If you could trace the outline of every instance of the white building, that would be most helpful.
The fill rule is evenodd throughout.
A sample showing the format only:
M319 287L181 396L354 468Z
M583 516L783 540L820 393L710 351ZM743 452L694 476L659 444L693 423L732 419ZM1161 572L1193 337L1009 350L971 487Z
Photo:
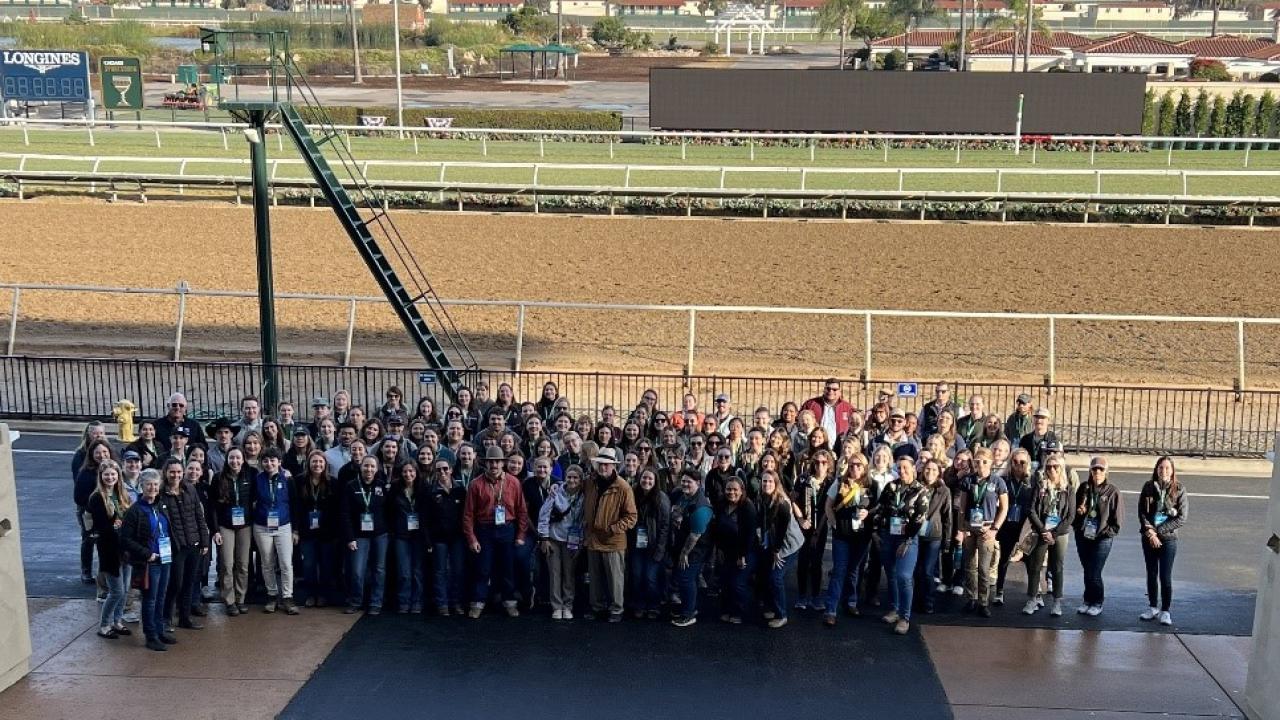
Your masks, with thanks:
M1127 32L1098 40L1075 50L1072 59L1073 69L1084 72L1134 72L1171 77L1186 76L1195 53L1164 40L1140 33Z
M1171 4L1157 0L1141 0L1134 2L1101 2L1091 7L1090 19L1096 23L1110 23L1114 22L1127 23L1166 23L1174 20L1174 8Z

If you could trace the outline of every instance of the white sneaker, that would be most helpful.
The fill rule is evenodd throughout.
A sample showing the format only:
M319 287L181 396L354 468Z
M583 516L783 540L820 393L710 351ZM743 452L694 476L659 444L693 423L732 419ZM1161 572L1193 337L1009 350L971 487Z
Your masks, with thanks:
M1160 610L1155 607L1150 607L1139 616L1140 621L1150 621L1155 619L1161 615Z
M936 586L935 591L939 593L947 593L951 590L950 586L944 583L938 583Z
M552 616L552 620L563 620L563 610L556 608L558 609L553 609Z
M1034 598L1028 600L1024 606L1022 612L1027 615L1033 615L1039 608L1039 607Z
M1050 612L1050 615L1054 617L1058 617L1062 616L1063 612L1063 608L1061 600L1055 598L1053 601Z
M1103 610L1103 606L1099 604L1100 605L1094 605L1090 607L1086 614L1091 617L1095 617L1101 614Z
M138 613L134 612L128 612L123 614L122 618L124 622L131 624L135 624L140 622L140 617Z
M962 586L955 586L950 590L954 596L962 596L966 593Z
M1163 611L1159 613L1159 623L1164 626L1169 626L1174 625L1169 611Z
M1045 602L1041 594L1037 593L1034 599L1038 607L1045 607Z
M1079 614L1087 614L1089 610L1090 610L1092 606L1086 603L1081 605L1077 607L1076 612Z
M565 609L562 613L561 620L573 620L573 615L571 610Z

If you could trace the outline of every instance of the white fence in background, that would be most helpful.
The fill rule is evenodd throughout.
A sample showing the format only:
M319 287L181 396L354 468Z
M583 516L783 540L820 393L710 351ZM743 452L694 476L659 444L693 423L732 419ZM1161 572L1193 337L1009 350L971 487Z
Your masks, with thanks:
M1181 195L1189 195L1189 179L1217 177L1280 178L1280 170L1131 169L931 167L820 167L653 164L491 162L471 161L362 160L357 162L367 179L377 180L370 171L382 168L404 168L421 171L421 178L443 183L449 181L448 170L519 170L525 176L518 181L534 189L549 187L551 183L539 183L544 174L578 171L612 172L621 177L621 184L573 183L589 187L651 188L671 187L671 183L633 183L634 173L691 174L716 174L719 183L707 186L726 189L726 179L731 175L781 174L796 177L795 189L808 190L810 177L896 176L896 190L904 191L907 178L943 175L984 175L993 178L995 192L1003 192L1005 177L1084 177L1093 179L1093 193L1103 193L1103 178L1129 177L1175 178L1181 181ZM166 165L175 168L177 176L208 174L212 166L249 168L248 159L67 155L54 155L0 152L0 160L17 160L17 171L29 170L29 163L85 163L91 173L98 173L103 165ZM271 180L277 179L281 167L307 169L301 159L268 159ZM307 173L298 173L293 177L304 177ZM779 188L777 184L759 187Z
M515 300L443 299L445 306L475 306L514 309L515 341L512 360L516 372L522 368L527 312L530 308L541 309L672 313L686 316L688 321L685 373L694 374L698 316L704 315L745 313L827 317L838 320L856 319L863 325L864 352L861 376L868 381L872 376L873 346L873 321L877 318L918 318L954 320L1044 321L1047 330L1046 381L1051 385L1056 384L1057 324L1061 322L1173 323L1182 324L1224 325L1236 328L1237 390L1245 389L1246 348L1245 331L1247 325L1268 326L1280 325L1280 318L1095 314L887 310L796 307L624 304ZM195 289L184 280L172 288L146 288L18 283L0 283L0 288L11 292L6 354L14 355L23 292L37 292L161 296L172 296L175 301L175 324L172 360L180 360L188 297L239 298L256 301L257 294L242 291ZM345 303L348 307L342 366L350 365L359 304L385 304L384 297L295 293L276 293L276 299Z

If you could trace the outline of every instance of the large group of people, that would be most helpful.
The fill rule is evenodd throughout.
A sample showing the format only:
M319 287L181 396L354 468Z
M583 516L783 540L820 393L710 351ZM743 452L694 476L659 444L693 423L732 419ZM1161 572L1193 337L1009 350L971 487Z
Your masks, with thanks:
M511 386L462 388L446 408L425 397L410 407L401 389L392 386L376 406L362 407L344 390L312 400L310 418L300 418L291 402L265 410L256 396L242 398L240 417L196 423L181 392L169 398L167 415L139 424L139 439L119 448L98 422L88 425L72 463L84 582L99 585L101 638L115 640L140 621L147 647L160 652L178 641L174 628L199 630L212 601L221 600L227 617L247 613L251 597L268 613L296 614L309 607L480 618L490 609L510 616L545 611L553 619L668 619L679 628L691 625L712 605L726 623L760 622L779 629L800 611L834 627L842 615L878 614L894 633L906 634L915 613L932 613L943 595L964 596L964 610L986 619L1004 602L1009 569L1026 567L1025 614L1063 615L1068 547L1073 542L1084 577L1079 614L1097 617L1105 606L1104 567L1124 517L1121 495L1108 480L1108 460L1095 456L1085 472L1069 467L1048 410L1021 394L1008 417L991 414L980 395L956 402L944 382L918 413L903 412L887 392L866 412L852 406L834 379L816 397L738 416L725 393L705 413L692 393L673 411L660 408L658 392L647 389L633 410L608 406L580 415L550 381L537 400L519 402ZM1170 458L1161 457L1141 492L1136 510L1148 575L1149 610L1140 619L1169 625L1178 531L1187 520L1187 498Z

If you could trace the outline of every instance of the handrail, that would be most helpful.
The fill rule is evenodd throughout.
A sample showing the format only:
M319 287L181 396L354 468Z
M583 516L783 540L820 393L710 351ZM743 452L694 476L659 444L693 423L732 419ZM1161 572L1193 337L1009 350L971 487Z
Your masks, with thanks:
M874 318L958 319L977 320L1048 321L1047 376L1051 385L1056 378L1056 343L1058 322L1127 322L1230 325L1236 328L1236 388L1245 389L1246 373L1245 326L1280 326L1280 317L1141 315L1097 313L998 312L937 310L898 310L892 309L673 304L632 304L547 301L515 299L452 299L438 298L436 302L445 307L500 307L516 309L514 368L520 370L524 344L526 312L528 308L626 312L671 312L686 315L690 318L686 349L687 354L686 373L693 373L698 314L757 314L850 317L863 318L864 336L863 374L869 379L872 365L872 327ZM124 286L60 285L0 282L0 290L10 290L13 296L9 325L7 355L13 355L22 292L79 292L97 294L176 295L179 299L173 360L180 359L186 297L257 298L256 294L246 291L193 288L183 279L174 288L137 288ZM387 303L386 297L300 293L276 293L276 299L347 303L349 307L346 338L354 337L357 303ZM349 364L351 355L349 342L343 356L345 365Z
M745 140L901 141L925 141L1011 143L1020 138L1016 135L1007 133L987 134L913 134L907 133L711 131L631 130L560 130L548 129L435 127L386 125L378 127L334 124L328 127L341 132L364 134L406 133L424 135L526 136L534 139L568 137L680 139L691 140L703 138ZM229 122L126 120L35 118L9 117L0 119L0 125L95 128L108 125L112 130L130 131L130 127L226 130L243 130L248 125ZM1141 143L1226 143L1255 145L1280 144L1280 138L1187 137L1167 136L1042 135L1034 133L1033 137L1053 142ZM280 124L267 124L269 129L281 129ZM321 129L320 125L307 125L310 130ZM439 110L445 115L450 108L444 107Z
M598 186L538 185L519 183L499 183L379 180L370 182L372 188L438 193L459 192L476 192L488 194L617 197L662 197L716 199L749 199L838 201L842 200L1006 203L1115 205L1232 206L1259 208L1280 207L1280 196L1241 196L1162 194L1114 194L1110 193L974 191L811 190L754 188L649 187L635 188L607 188ZM208 175L142 174L121 172L0 170L0 179L29 184L52 182L88 184L221 187L246 185L251 181L248 176ZM275 178L274 186L295 189L317 188L314 178Z

